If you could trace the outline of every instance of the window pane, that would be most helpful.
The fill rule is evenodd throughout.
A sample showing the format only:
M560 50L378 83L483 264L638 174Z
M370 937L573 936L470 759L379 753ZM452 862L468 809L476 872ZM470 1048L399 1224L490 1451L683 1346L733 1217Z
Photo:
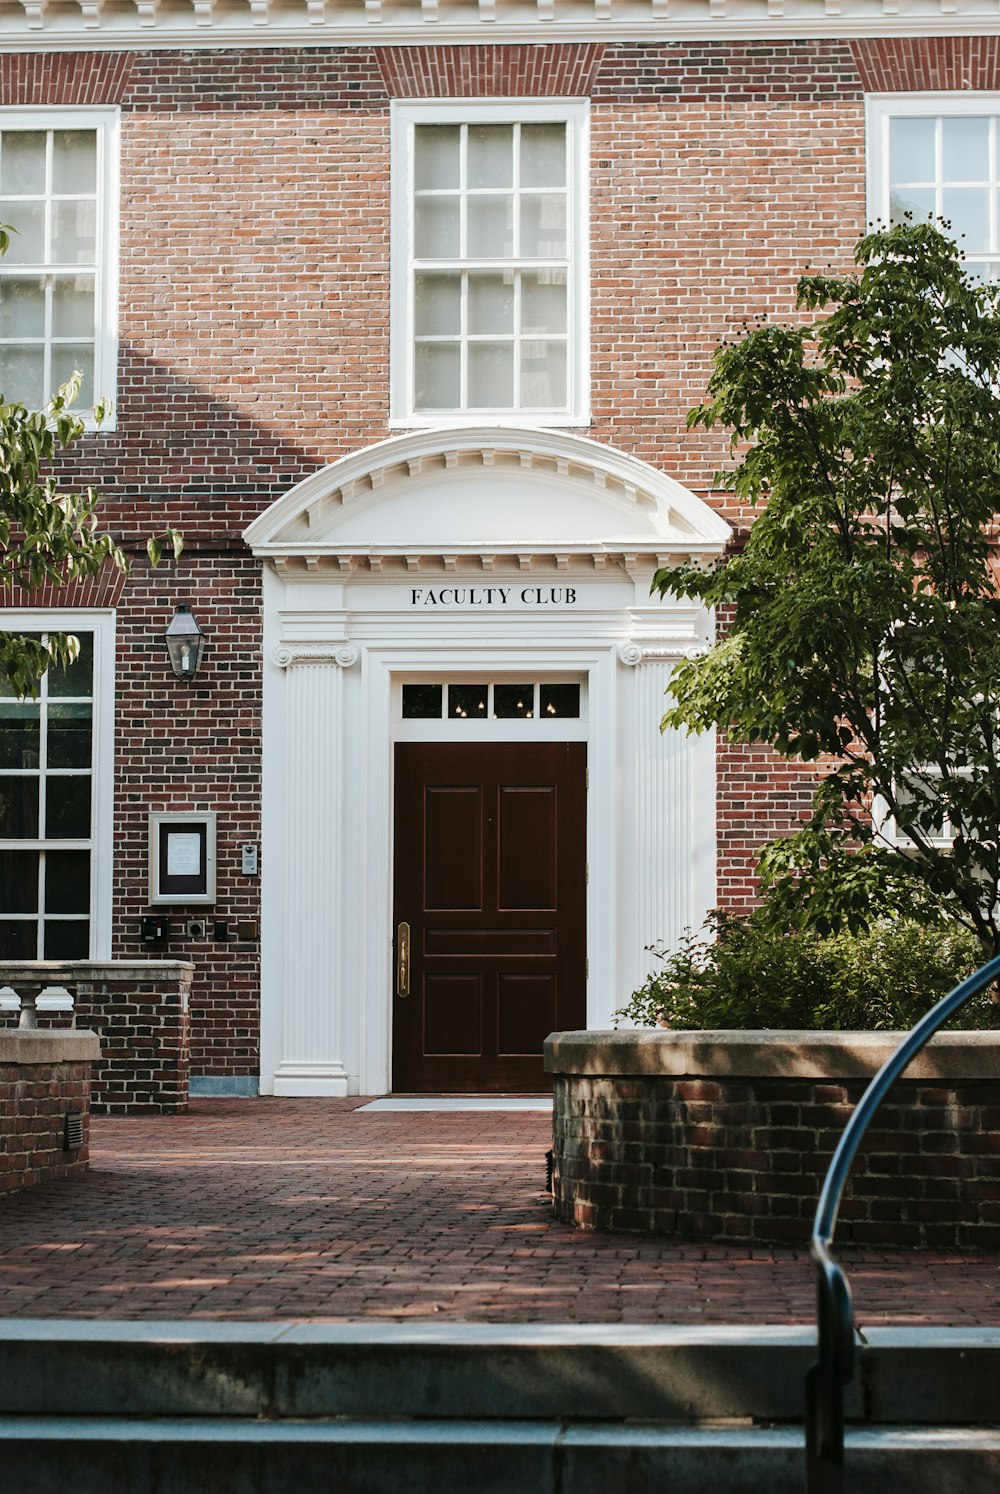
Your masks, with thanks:
M564 124L524 124L521 128L521 186L550 187L564 186L566 182L566 129Z
M461 331L461 275L459 271L451 274L415 274L414 305L415 329L417 335L458 335Z
M567 378L566 374L567 346L565 342L532 342L522 344L521 373L521 402L524 407L539 408L564 407L567 399Z
M44 958L48 960L69 959L86 959L89 953L89 923L84 920L67 920L69 921L46 922L44 936Z
M469 126L467 150L467 183L469 187L509 187L513 185L513 126L501 125Z
M48 838L83 839L89 837L91 824L91 780L89 776L60 777L48 776L46 780L46 820L45 833Z
M96 253L96 204L92 201L57 201L52 204L52 246L50 262L58 264L86 264L94 262Z
M68 768L87 767L91 766L92 710L90 703L79 702L71 704L50 704L48 715L47 761L50 768Z
M472 334L491 334L514 333L514 293L513 274L484 274L470 273L468 280L468 331Z
M442 715L443 695L443 688L441 684L404 684L402 690L402 719L440 719Z
M0 145L0 191L7 195L28 194L43 195L45 191L45 165L46 131L4 131Z
M494 717L498 719L529 719L533 717L534 687L530 682L525 684L497 684L494 688Z
M935 214L935 192L933 188L904 188L894 187L891 192L890 207L891 222L901 222L906 214L910 213L915 222L925 222Z
M580 687L579 683L569 684L541 684L540 689L540 715L542 719L555 717L568 718L580 718Z
M53 391L68 382L75 372L82 376L79 392L74 404L82 409L94 405L94 344L54 344L52 348L51 377Z
M77 634L79 645L79 654L76 660L65 669L57 665L49 669L48 676L48 695L61 697L74 696L90 697L93 692L93 656L94 640L91 632Z
M512 408L514 397L514 351L512 343L474 343L468 347L468 407L489 408Z
M37 704L3 699L0 703L0 767L23 769L38 767L40 746L40 711Z
M951 225L951 233L964 250L981 251L989 249L989 221L988 190L984 188L945 188L942 195L942 215Z
M894 182L931 182L935 180L936 171L935 156L935 120L931 118L897 117L890 120L890 179Z
M481 684L456 684L448 686L448 716L454 719L487 719L488 686L485 682Z
M59 276L54 278L52 300L52 335L56 337L93 337L95 329L95 284L93 276Z
M521 197L521 254L527 257L565 257L567 248L566 225L566 200L564 194L541 193Z
M45 334L45 282L43 278L0 278L0 338L43 338Z
M38 908L38 873L39 855L38 851L0 850L0 911L13 913L36 912Z
M563 333L567 330L567 278L564 271L546 271L536 272L523 271L521 279L521 331L526 334Z
M470 196L468 200L467 218L468 257L498 260L511 257L513 253L513 197L504 194L496 196Z
M47 397L44 392L44 349L40 347L28 347L9 344L0 346L0 391L7 400L20 402L33 409L41 408Z
M441 197L417 198L415 212L415 253L418 258L457 258L460 252L460 197L451 195Z
M989 177L989 118L947 117L942 118L942 171L944 181L987 181Z
M461 373L460 350L458 344L424 344L417 344L415 352L415 405L418 410L455 409L461 404Z
M45 857L45 910L51 913L88 913L90 906L90 851L47 851Z
M14 694L13 687L5 674L0 673L0 697L13 698ZM25 633L17 635L38 640L42 635L35 633ZM0 629L0 636L12 637L10 633L4 633Z
M54 131L53 136L53 192L59 194L75 194L97 192L97 133L93 130L74 130L70 131Z
M4 260L5 264L43 264L45 260L44 227L44 203L0 200L0 220L16 231L11 234L10 245Z
M39 778L0 776L0 838L9 839L38 838L38 810Z
M33 920L9 920L0 919L0 959L13 960L37 960L37 923Z
M460 187L460 125L424 125L415 127L415 189L456 188Z

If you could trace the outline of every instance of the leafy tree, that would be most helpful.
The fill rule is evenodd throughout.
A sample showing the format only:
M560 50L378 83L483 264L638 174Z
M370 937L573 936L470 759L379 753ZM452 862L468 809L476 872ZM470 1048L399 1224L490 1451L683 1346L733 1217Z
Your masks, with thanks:
M33 592L48 581L60 585L97 574L107 562L124 571L128 567L127 555L110 535L99 531L96 511L99 497L92 487L81 493L61 489L55 477L43 471L58 454L79 439L86 429L82 417L70 409L81 388L77 374L55 394L43 411L33 411L0 395L0 599L17 586ZM50 634L45 645L39 639L0 631L0 670L20 696L37 692L39 678L51 662L69 663L78 653L78 641L72 635ZM150 537L146 547L152 563L157 564L164 548L161 537ZM165 537L179 556L180 536L170 529ZM0 253L7 253L9 232L0 225ZM107 407L100 403L94 410L98 423L106 417Z
M862 929L885 908L920 917L944 914L974 932L988 956L1000 952L1000 610L996 524L1000 508L1000 291L971 279L953 242L933 224L903 224L869 233L855 247L856 274L807 274L798 284L799 324L755 326L717 350L706 403L690 413L689 425L730 427L735 463L718 480L741 500L762 507L741 553L707 571L691 565L658 572L654 587L730 610L731 624L705 656L679 665L663 725L701 730L718 723L734 741L766 744L784 758L818 764L810 819L796 832L763 848L758 864L771 907L798 924L819 930ZM888 844L886 814L910 844L902 853Z

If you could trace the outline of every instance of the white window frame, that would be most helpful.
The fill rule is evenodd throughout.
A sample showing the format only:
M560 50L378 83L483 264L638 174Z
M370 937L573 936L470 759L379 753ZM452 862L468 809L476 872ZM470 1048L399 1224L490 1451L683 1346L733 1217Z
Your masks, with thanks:
M577 427L590 425L589 248L589 101L554 99L550 100L502 100L392 101L391 107L392 176L391 180L390 427L407 429L449 426ZM414 130L417 124L541 123L566 123L568 208L567 405L561 412L521 409L499 412L415 412L413 383L413 300L410 289L412 271ZM483 268L495 267L501 261L483 260Z
M884 796L876 795L872 803L872 819L876 834L887 846L901 850L914 849L916 842L897 828L896 821ZM946 813L942 821L942 834L924 836L928 845L941 849L950 849L954 843L955 832ZM935 765L929 765L921 772L926 779L940 778L940 771ZM960 770L971 774L971 770Z
M94 639L93 680L93 722L91 790L91 890L89 959L99 960L111 959L112 927L114 816L115 629L114 610L51 610L5 609L0 610L0 631L11 633L57 633L92 632ZM0 840L3 849L42 849L48 842L23 840Z
M29 130L97 130L97 207L94 398L111 401L111 412L97 428L91 412L83 412L87 429L115 430L118 375L118 301L120 197L120 110L116 107L83 108L52 106L44 107L0 107L0 131ZM32 266L10 265L0 258L0 275L21 276L31 272ZM48 399L56 390L44 391ZM10 397L18 398L16 391L9 391Z
M995 116L1000 120L1000 92L958 92L901 93L869 95L866 100L867 132L867 201L868 219L888 225L890 210L889 183L889 133L891 120L898 117L975 116ZM995 192L990 211L995 216L991 236L996 247L991 253L969 256L972 263L984 260L1000 262L1000 205ZM1000 180L1000 122L995 133L995 157L992 167L991 179Z

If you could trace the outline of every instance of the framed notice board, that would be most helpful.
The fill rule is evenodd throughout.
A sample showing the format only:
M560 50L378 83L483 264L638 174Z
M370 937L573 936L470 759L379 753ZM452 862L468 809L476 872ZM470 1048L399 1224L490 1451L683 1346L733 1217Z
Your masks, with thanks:
M151 905L184 904L214 904L216 900L216 817L214 813L182 813L162 812L149 815L149 900Z

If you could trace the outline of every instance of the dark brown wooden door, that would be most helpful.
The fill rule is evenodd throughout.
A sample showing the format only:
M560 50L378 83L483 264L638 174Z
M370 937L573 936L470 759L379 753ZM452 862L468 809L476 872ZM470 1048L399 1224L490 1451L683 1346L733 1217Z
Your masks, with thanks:
M583 743L491 744L409 743L396 746L394 902L398 959L399 924L410 925L409 996L394 994L393 1087L400 1092L538 1092L552 1087L542 1068L542 1043L549 1032L586 1025L585 862L586 826L586 749Z

